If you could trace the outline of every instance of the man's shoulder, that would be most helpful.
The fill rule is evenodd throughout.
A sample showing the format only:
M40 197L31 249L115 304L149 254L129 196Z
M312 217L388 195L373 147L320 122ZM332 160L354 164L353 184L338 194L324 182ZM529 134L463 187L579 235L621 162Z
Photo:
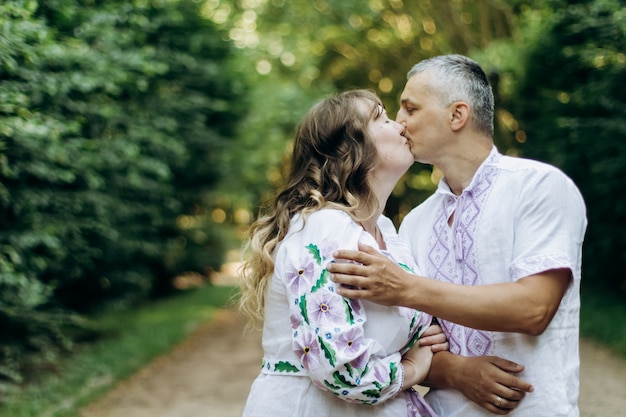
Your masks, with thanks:
M499 165L506 180L500 184L500 193L504 188L517 194L520 200L549 201L561 200L570 202L572 207L576 206L584 209L585 204L581 193L575 181L559 168L551 164L531 159L505 156L501 160Z
M541 184L545 185L549 184L553 187L564 187L577 189L572 179L558 167L545 162L527 158L508 156L503 156L499 162L498 166L502 174L511 174L506 177L513 182L518 181L520 186L533 188Z
M512 156L503 156L498 163L500 169L515 172L526 173L529 175L548 175L567 176L560 168L545 162L528 158Z

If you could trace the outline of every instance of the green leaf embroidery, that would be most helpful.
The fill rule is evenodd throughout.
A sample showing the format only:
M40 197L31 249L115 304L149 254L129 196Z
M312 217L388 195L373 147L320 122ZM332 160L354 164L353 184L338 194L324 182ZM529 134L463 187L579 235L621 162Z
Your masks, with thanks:
M328 280L329 272L325 269L323 269L321 273L319 278L315 284L311 289L312 293L317 291L318 290L326 284Z
M345 366L345 367L349 374L351 378L354 378L354 369L348 362Z
M362 369L360 376L361 374L361 377L366 374L366 373L370 371L369 370L370 368L368 364L367 363L364 369Z
M351 387L349 388L357 387L357 385L348 381L339 371L335 371L333 374L334 382L344 387Z
M306 247L313 257L318 265L321 265L322 261L322 256L317 246L312 243L306 246Z
M391 362L390 365L390 380L393 381L396 379L397 371L397 365L395 362Z
M333 391L337 391L341 389L341 388L342 387L336 386L332 384L326 380L324 380L324 384L328 387Z
M343 300L344 302L346 314L346 317L349 324L354 324L354 316L352 310L352 308L348 299L344 298Z
M329 361L330 365L334 367L336 362L336 357L335 352L322 338L318 336L318 339L320 343L321 347L324 352L325 356Z
M372 398L380 398L380 392L376 390L366 390L361 393L367 397Z
M306 324L310 324L307 312L306 305L306 295L302 295L300 298L299 302L299 306L301 314Z
M407 351L412 347L413 347L415 343L416 343L420 336L421 328L421 326L419 326L417 331L415 333L411 339L405 346L402 350L403 351Z
M398 265L407 271L413 274L415 274L415 272L412 268L407 265L402 263L398 263Z
M274 365L274 371L283 372L298 372L301 370L289 362L281 361L280 361Z

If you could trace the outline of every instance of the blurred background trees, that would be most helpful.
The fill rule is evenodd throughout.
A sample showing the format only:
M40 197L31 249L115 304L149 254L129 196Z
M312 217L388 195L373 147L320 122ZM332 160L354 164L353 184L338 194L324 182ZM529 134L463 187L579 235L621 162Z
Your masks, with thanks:
M174 277L188 272L205 276L222 264L227 249L238 248L241 233L255 216L259 202L272 193L283 177L282 166L295 124L315 101L337 90L371 88L382 97L390 115L395 114L408 69L422 58L445 53L462 53L477 59L489 74L496 96L496 143L502 152L541 159L559 166L579 184L589 208L589 229L585 245L584 287L591 283L624 295L626 256L622 253L626 202L621 192L624 167L624 101L626 8L620 0L403 0L13 0L0 3L0 316L0 377L17 381L29 351L46 360L86 335L86 316L102 309L131 307L138 302L173 293ZM397 186L386 213L396 221L433 191L439 175L429 167L416 164Z
M184 272L205 273L223 263L224 232L212 224L206 210L220 175L220 156L232 146L235 123L245 110L244 95L246 88L230 65L233 45L221 41L213 23L200 16L197 2L153 2L49 0L4 2L0 7L0 152L0 335L0 375L18 379L19 359L30 351L52 353L59 347L70 348L83 323L81 314L109 307L126 307L150 297L171 292L173 277Z
M515 101L511 106L527 139L521 148L529 157L552 162L569 174L579 187L587 203L589 225L583 252L584 285L617 292L623 297L626 293L626 280L624 272L626 265L626 181L626 87L626 5L623 1L605 0L601 1L552 1L554 9L543 17L549 22L540 40L529 47L520 68Z

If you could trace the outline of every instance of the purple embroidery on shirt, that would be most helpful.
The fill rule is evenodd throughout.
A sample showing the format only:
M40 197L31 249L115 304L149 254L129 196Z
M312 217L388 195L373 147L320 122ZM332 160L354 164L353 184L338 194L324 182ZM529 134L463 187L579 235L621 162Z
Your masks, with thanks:
M291 327L293 330L297 329L300 325L301 324L301 320L299 316L293 315L291 315L290 318L291 323Z
M324 240L320 246L320 252L323 257L324 260L329 259L332 257L332 253L339 248L339 243L336 241L332 240Z
M309 333L304 333L301 338L297 337L294 341L294 352L305 368L311 370L317 368L320 363L320 349L317 338L313 335Z
M429 246L427 271L429 276L442 281L467 285L475 285L480 284L478 262L476 254L475 241L476 231L481 211L485 201L499 172L495 164L502 156L494 151L477 173L471 186L458 197L451 194L444 196L441 207L436 217L429 240ZM477 330L446 321L440 320L441 325L447 335L452 353L476 356L489 354L493 349L494 343L490 332ZM454 215L452 225L447 224L452 215Z
M289 270L286 273L286 279L290 286L290 289L293 294L300 294L300 286L309 286L315 270L314 262L310 258L303 257L298 265L291 265Z
M436 417L437 415L435 411L431 407L415 390L406 390L405 393L407 400L407 417Z
M510 267L511 275L514 279L518 279L522 277L531 275L552 269L567 268L573 271L574 269L574 263L566 253L555 253L553 254L542 255L520 260Z
M362 369L367 365L368 359L368 353L364 352L352 361L350 362L351 366L358 369Z
M362 308L362 304L359 300L355 299L349 299L348 304L349 302L349 305L352 310L354 316L362 319L361 317L363 313Z
M325 292L319 293L319 292L310 295L307 301L307 307L312 323L319 324L325 324L340 323L346 320L344 304L343 304L342 300L332 295L332 293Z
M381 383L387 383L389 380L389 372L387 368L378 363L377 362L374 366L374 373L376 380L380 382Z
M359 328L352 328L346 333L341 334L338 338L337 343L338 347L345 351L351 354L357 353L361 347L363 340L363 334Z

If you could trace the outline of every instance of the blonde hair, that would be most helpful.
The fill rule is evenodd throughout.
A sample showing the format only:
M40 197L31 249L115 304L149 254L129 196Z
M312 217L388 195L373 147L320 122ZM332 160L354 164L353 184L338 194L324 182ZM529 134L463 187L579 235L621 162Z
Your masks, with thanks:
M372 92L365 90L352 90L335 95L322 101L311 108L296 128L288 178L282 190L260 214L250 228L246 249L251 255L241 268L241 284L240 310L250 318L250 325L254 326L261 323L263 318L267 286L274 269L273 254L277 246L288 233L292 217L299 212L305 220L309 213L327 207L337 208L345 211L359 222L378 209L378 202L368 182L368 175L373 168L377 157L376 149L367 129L370 119L378 115L383 106L379 98ZM367 214L363 219L354 214L358 209ZM370 105L370 112L363 111Z

